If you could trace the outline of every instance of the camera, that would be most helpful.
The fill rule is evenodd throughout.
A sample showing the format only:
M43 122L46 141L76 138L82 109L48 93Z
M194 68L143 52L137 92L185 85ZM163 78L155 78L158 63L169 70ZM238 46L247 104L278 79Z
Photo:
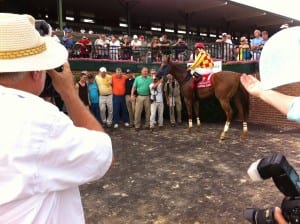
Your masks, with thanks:
M159 80L163 77L159 74L156 74L155 78L153 79L155 80Z
M63 110L63 102L59 95L54 88L52 84L52 81L49 75L47 73L46 78L44 88L41 94L40 93L40 97L45 98L51 98L51 99L60 110ZM44 20L36 20L35 23L35 28L39 33L42 37L43 36L51 35L51 26ZM63 65L62 65L54 69L58 72L62 72L63 70Z
M272 177L273 181L277 187L285 196L281 204L281 207L284 218L291 224L296 224L300 223L300 182L298 174L281 153L277 153L252 163L248 170L248 174L252 180L257 181L267 179ZM256 224L273 224L277 223L274 218L274 208L261 209L253 208L247 208L244 212L244 218L251 223Z
M39 32L40 36L44 36L51 35L52 30L50 25L44 20L36 20L35 23L35 29ZM63 71L63 67L62 65L56 68L54 69L58 72L62 72Z

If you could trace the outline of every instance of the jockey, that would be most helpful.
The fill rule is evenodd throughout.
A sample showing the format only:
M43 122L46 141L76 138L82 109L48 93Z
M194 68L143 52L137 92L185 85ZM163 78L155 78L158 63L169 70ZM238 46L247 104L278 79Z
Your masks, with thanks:
M205 50L204 44L200 42L199 42L195 44L195 60L193 64L189 67L187 71L195 78L195 81L194 82L196 83L202 80L202 76L201 75L207 74L211 74L213 71L214 64L212 59L209 53L206 51Z

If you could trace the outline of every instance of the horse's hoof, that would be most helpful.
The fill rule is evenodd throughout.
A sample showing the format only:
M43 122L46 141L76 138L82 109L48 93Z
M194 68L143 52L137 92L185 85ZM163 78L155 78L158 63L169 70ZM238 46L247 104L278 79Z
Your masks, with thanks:
M220 140L225 140L225 133L222 133L220 136Z
M248 135L244 133L244 134L241 135L240 139L242 140L246 140Z

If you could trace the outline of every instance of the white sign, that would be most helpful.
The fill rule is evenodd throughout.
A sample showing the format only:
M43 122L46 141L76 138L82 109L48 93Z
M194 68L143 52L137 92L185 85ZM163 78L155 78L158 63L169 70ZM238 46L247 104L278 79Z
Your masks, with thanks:
M222 71L222 61L218 60L220 61L214 61L213 73L214 73Z

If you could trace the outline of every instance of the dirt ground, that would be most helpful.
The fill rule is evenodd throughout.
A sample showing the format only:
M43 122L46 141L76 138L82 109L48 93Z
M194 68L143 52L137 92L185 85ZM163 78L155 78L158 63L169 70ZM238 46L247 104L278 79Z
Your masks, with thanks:
M290 163L300 174L300 145L299 141L300 129L282 128L249 124L249 133L248 140L244 141L240 140L241 128L241 123L233 123L229 131L228 138L224 141L219 141L219 136L224 123L203 123L200 129L194 128L190 134L186 128L188 124L172 127L166 123L164 128L151 133L148 129L137 132L132 128L121 127L116 130L107 130L112 139L115 158L115 162L111 170L101 180L81 186L81 192L87 224L218 224L249 223L243 219L243 212L246 207L266 208L280 205L283 197L271 179L260 182L254 182L247 176L247 169L251 163L274 152L280 152L284 154Z

